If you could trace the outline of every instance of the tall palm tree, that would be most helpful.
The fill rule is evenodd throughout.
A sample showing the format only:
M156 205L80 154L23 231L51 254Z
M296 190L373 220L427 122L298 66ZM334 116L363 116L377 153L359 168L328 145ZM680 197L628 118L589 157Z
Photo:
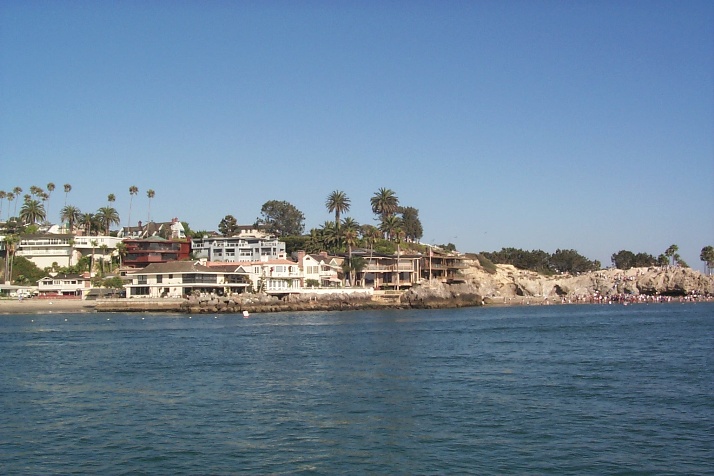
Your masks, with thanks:
M331 192L327 198L325 205L330 213L335 212L335 222L338 228L340 227L340 217L342 213L349 211L350 207L350 200L344 192L336 190Z
M81 211L76 207L71 205L67 205L61 210L60 221L68 223L68 227L69 233L73 233L75 223L79 222L82 216Z
M352 249L356 244L358 233L359 226L357 222L351 218L347 216L344 220L342 228L337 231L348 248L348 261L351 265L352 261ZM349 279L351 285L353 282L350 275ZM352 270L348 267L348 273Z
M10 217L10 202L14 201L15 197L15 193L11 192L8 192L6 196L6 198L8 202L7 219L6 221L9 221Z
M2 203L5 198L6 198L7 194L8 193L4 191L0 191L0 221L2 218Z
M6 246L5 274L5 282L11 284L12 282L12 278L14 259L16 248L20 240L19 235L7 235L4 239Z
M96 219L103 224L105 233L105 235L109 235L109 229L111 225L120 223L119 215L116 209L110 206L106 206L99 209L95 215Z
M110 207L115 202L116 198L114 194L112 193L110 193L107 198Z
M48 192L47 197L47 215L49 218L50 212L50 200L52 192L55 190L55 185L53 182L49 182L46 187Z
M43 191L43 189L37 186L34 185L30 187L30 192L32 196L40 197Z
M13 193L15 198L19 198L21 193L23 192L23 189L21 187L17 186L13 188ZM17 202L15 202L13 216L17 216Z
M139 190L136 186L133 185L129 187L130 199L129 211L128 218L128 227L131 227L131 220L130 222L131 212L132 206L133 196L137 195Z
M45 210L43 204L36 200L28 200L22 205L20 213L20 218L24 224L34 224L45 219L46 215Z
M399 201L394 191L384 188L380 188L373 196L370 200L373 213L379 215L383 218L393 215L398 211Z
M92 251L90 263L90 267L89 272L90 272L90 276L91 278L93 267L94 269L95 253L95 249L97 245L98 247L98 242L95 238L95 240L91 240Z
M68 193L72 190L72 188L71 184L67 183L62 187L64 187L65 197L65 202L64 204L66 207L67 203L67 197Z
M151 214L150 216L151 211L150 209L151 205L151 201L154 197L156 192L152 189L148 189L150 190L147 190L147 196L149 200L148 209L148 218L147 223L151 223Z

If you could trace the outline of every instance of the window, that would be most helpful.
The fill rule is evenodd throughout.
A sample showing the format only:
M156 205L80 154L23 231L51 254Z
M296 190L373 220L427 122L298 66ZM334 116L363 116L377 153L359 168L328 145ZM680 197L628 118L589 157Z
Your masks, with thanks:
M156 276L156 282L159 283L163 283L163 275L160 274Z

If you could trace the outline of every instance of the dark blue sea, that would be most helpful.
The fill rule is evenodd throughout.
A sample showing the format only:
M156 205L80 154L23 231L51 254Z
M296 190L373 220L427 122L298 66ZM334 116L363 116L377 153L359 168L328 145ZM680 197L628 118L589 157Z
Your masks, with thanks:
M645 304L628 306L604 305L344 312L258 314L245 319L238 315L90 314L4 315L0 318L0 471L1 475L132 474L201 475L206 474L598 474L714 474L714 304Z

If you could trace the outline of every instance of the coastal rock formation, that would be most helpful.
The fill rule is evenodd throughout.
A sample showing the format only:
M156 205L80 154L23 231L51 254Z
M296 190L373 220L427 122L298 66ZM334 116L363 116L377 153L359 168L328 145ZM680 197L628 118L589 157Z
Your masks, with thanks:
M467 283L472 285L475 292L484 296L486 302L499 303L506 303L519 298L536 298L551 300L599 295L604 296L645 294L650 295L682 296L689 295L714 295L714 277L705 275L689 268L669 267L634 268L627 270L609 269L576 275L543 276L531 271L521 270L509 265L497 265L494 273L488 273L476 259L468 262L469 266L463 273Z
M475 306L483 304L483 298L477 291L476 287L472 283L456 284L448 285L436 280L431 281L415 287L405 292L401 297L402 303L414 308L435 308Z

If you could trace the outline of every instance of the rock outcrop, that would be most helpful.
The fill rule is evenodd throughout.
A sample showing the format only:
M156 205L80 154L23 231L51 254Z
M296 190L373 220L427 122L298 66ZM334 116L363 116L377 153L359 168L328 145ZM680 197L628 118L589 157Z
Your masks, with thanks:
M495 273L489 273L481 267L477 260L472 260L464 273L467 283L472 285L476 293L483 295L487 302L508 302L515 298L530 298L553 299L584 297L596 295L606 296L647 294L648 295L683 296L692 295L714 295L714 277L705 275L689 268L669 267L633 268L629 270L609 269L576 275L543 276L531 271L520 270L510 265L497 265Z

